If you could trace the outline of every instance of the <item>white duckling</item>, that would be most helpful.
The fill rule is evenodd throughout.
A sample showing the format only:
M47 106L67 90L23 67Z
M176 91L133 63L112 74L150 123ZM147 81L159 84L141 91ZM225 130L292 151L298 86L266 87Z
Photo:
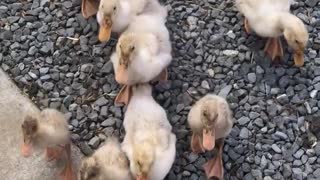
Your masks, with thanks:
M130 86L139 83L146 83L153 80L160 80L164 81L167 80L167 72L166 68L172 60L171 49L171 45L168 31L165 25L166 11L164 7L160 6L161 13L150 14L144 14L136 17L125 32L121 35L117 44L116 51L111 57L115 72L115 77L117 82L125 85L121 90L115 101L117 103L121 103L128 104L131 94L131 90ZM144 26L144 24L148 24L148 26Z
M294 59L295 65L301 67L304 63L304 50L307 44L308 38L308 33L306 28L302 21L297 17L290 13L290 6L293 0L236 0L236 5L238 9L245 17L245 30L249 33L251 28L260 36L268 38L264 51L271 56L272 60L283 57L283 49L279 37L283 34L288 44L294 51Z
M204 169L208 179L215 177L219 179L223 179L223 165L222 158L224 139L231 131L233 125L233 121L231 115L231 111L227 102L224 98L212 94L208 94L196 102L190 111L188 117L188 122L193 132L191 142L191 147L194 152L202 152L205 150L212 150L216 147L218 149L218 153L216 157L209 161L204 165Z
M133 87L133 95L125 114L124 122L124 126L126 133L124 140L122 144L122 148L126 153L130 161L130 168L133 175L137 180L160 180L164 179L170 170L175 158L176 150L176 136L171 132L172 128L169 122L165 111L153 98L151 94L151 85L145 84L143 85L138 85Z
M97 20L100 26L99 35L98 37L101 42L108 41L110 38L111 32L122 33L128 26L137 15L144 13L148 11L157 11L159 6L161 6L158 0L101 0L100 2L99 9L97 13Z
M117 138L108 138L103 146L96 150L92 156L83 159L81 163L79 174L79 179L82 180L132 180L132 178L129 167L129 162L125 154L121 149L120 143Z

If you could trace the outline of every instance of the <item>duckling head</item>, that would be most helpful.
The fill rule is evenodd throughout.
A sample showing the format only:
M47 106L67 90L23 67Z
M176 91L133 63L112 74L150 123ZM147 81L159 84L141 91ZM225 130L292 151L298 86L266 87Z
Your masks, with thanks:
M21 126L22 130L23 138L23 145L21 150L23 156L27 157L31 155L33 147L36 142L39 128L39 124L37 119L33 117L29 116L26 116Z
M83 159L80 166L79 173L79 179L82 180L100 180L101 168L96 158L92 157L88 157L88 158Z
M120 37L119 42L117 45L117 50L119 57L120 60L119 65L124 65L126 69L130 65L130 61L133 60L137 50L138 40L137 36L133 33L127 33L129 34L124 34L124 35Z
M150 171L154 161L155 156L154 151L152 147L152 144L145 142L144 143L140 143L134 146L133 155L133 175L137 176L136 177L136 180L147 180L149 176Z
M203 125L203 147L207 150L211 150L214 148L215 144L215 128L218 117L218 113L217 108L218 110L218 105L216 102L211 100L208 100L204 102L201 108L201 121Z
M285 27L283 33L286 40L288 44L294 51L294 59L295 65L299 67L303 65L304 63L304 50L307 45L308 39L309 36L306 28L302 21L298 18L294 16L288 19Z
M100 25L99 33L98 37L101 42L105 42L109 40L111 35L112 26L114 17L120 7L119 6L119 1L117 0L101 0L97 14L97 20Z

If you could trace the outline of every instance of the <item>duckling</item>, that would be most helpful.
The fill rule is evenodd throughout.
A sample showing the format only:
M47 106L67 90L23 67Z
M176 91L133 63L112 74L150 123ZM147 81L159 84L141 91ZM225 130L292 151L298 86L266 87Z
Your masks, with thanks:
M129 162L127 158L125 153L121 149L120 143L117 138L111 137L106 140L105 144L95 151L93 155L89 157L82 160L79 173L79 179L82 180L132 180L132 178L129 167Z
M294 51L294 59L295 65L299 67L303 66L304 62L304 50L307 44L308 38L308 32L305 26L301 20L297 17L290 13L290 7L292 0L236 0L236 5L238 9L245 17L244 23L245 29L248 33L251 31L250 28L254 31L260 36L268 38L264 51L271 56L272 61L275 62L283 57L283 49L279 38L282 34L286 40L288 44Z
M166 9L163 14L146 14L136 17L126 31L120 37L116 47L116 52L114 52L111 58L115 72L115 78L118 83L124 85L115 100L116 103L123 103L127 105L130 99L131 94L131 86L138 83L146 83L150 81L166 81L168 76L167 73L167 67L172 60L171 49L171 45L168 31L165 25L165 17ZM143 24L148 24L148 26L143 26Z
M67 122L63 114L56 110L47 108L47 109L42 110L39 117L26 116L24 120L22 125L23 143L21 150L22 155L26 157L30 156L32 154L33 148L46 148L46 154L47 160L60 159L63 152L65 150L67 160L66 165L62 173L62 178L66 180L72 180L75 178L73 172L71 158L70 135Z
M157 8L161 6L158 0L101 0L100 2L99 9L97 13L97 20L100 26L98 39L102 42L108 41L110 38L111 32L122 33L136 16L145 12L152 11L157 11Z
M101 0L82 0L82 4L81 9L83 17L87 19L88 18L93 15L97 13L100 1Z
M227 102L224 98L212 94L208 94L195 103L195 104L191 109L188 115L188 122L193 132L191 142L191 148L193 152L202 152L206 150L210 151L216 147L218 149L218 153L215 158L210 160L203 166L208 179L215 177L219 179L223 179L223 165L222 158L224 139L231 131L233 125L233 121L231 115L231 111Z
M170 170L175 158L176 150L176 137L172 132L172 127L167 118L166 112L153 98L151 94L152 89L150 85L146 84L138 85L133 87L133 95L125 114L124 122L124 126L126 133L124 140L122 144L122 148L127 155L130 161L130 168L133 175L137 180L160 180L164 179Z

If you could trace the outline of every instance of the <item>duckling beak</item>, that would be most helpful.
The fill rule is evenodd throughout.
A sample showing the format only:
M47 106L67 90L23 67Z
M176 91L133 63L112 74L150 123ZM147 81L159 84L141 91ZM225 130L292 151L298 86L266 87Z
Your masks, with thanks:
M203 146L205 150L209 151L214 149L215 145L215 128L211 128L209 129L205 128L204 130L203 128Z
M111 18L109 16L105 16L103 20L103 21L100 26L99 33L98 37L101 42L105 42L109 40L111 35L112 23Z
M147 176L145 175L140 175L136 177L136 180L147 180Z
M124 65L126 64L119 64L119 65L116 71L115 76L116 81L120 84L127 84L128 82L128 70L126 66Z
M25 157L29 157L32 153L32 146L29 144L23 143L22 147L21 148L21 154Z
M295 50L294 55L294 61L296 66L299 67L303 66L304 62L304 49L298 49L300 50Z

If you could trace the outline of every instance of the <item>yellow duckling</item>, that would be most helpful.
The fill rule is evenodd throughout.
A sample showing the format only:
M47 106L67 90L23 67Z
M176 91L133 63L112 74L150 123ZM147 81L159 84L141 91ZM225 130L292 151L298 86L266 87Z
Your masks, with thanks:
M108 41L110 38L111 32L122 33L128 26L137 15L142 14L149 11L156 11L159 6L161 7L160 3L156 0L101 0L97 14L97 20L100 26L99 35L98 37L101 42Z
M85 158L82 160L79 173L79 179L82 180L132 180L132 178L129 167L129 162L125 154L121 149L120 143L117 138L108 138L105 144L95 151L91 157Z
M122 144L122 148L126 153L130 161L130 168L133 175L137 180L163 180L170 170L175 158L176 150L176 136L171 132L172 128L169 122L165 111L153 98L151 94L151 85L145 84L143 85L138 85L133 87L133 95L125 114L124 122L124 126L126 133L124 140Z
M162 13L140 15L136 17L125 32L120 37L117 44L115 53L110 57L115 71L115 78L118 83L124 85L117 97L115 101L117 103L121 103L128 104L131 94L131 86L138 83L146 83L153 80L167 80L167 72L166 68L172 60L171 49L171 45L168 31L165 25L166 10L162 6L163 10ZM148 26L144 26L144 24L148 24Z
M212 150L216 147L218 149L218 153L215 158L212 159L205 164L204 167L205 172L208 178L216 177L219 179L223 179L223 165L222 158L224 139L229 134L231 130L233 125L233 121L231 115L232 114L228 104L226 100L221 97L212 94L208 94L195 103L195 104L190 111L188 117L188 122L193 132L191 143L191 148L193 152L202 152L205 150Z
M291 14L290 11L291 0L236 0L236 5L238 9L245 17L245 30L249 33L251 28L260 36L269 38L266 44L264 51L271 56L272 60L283 57L283 49L279 37L283 34L288 44L294 51L294 59L295 65L299 67L304 65L304 50L307 44L308 38L308 33L306 28L302 21L297 17Z

